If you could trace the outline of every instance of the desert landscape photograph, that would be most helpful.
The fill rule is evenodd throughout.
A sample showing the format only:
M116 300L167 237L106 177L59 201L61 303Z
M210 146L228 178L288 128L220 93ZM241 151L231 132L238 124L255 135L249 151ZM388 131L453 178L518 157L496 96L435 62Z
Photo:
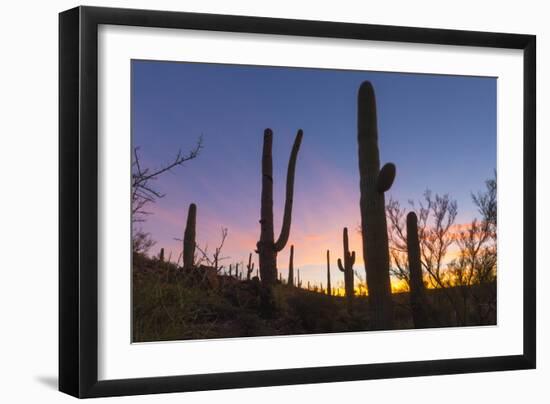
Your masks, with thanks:
M131 60L132 165L131 169L132 275L132 343L147 342L457 327L497 326L497 78L462 76L141 60Z

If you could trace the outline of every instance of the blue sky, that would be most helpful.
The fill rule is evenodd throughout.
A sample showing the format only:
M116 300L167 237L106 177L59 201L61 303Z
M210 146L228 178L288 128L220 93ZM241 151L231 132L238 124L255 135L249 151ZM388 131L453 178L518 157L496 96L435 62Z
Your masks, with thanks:
M492 177L496 164L496 78L430 75L313 69L146 61L132 61L132 141L140 149L144 166L157 167L169 160L180 149L189 150L202 133L205 148L199 157L157 180L154 186L167 195L150 208L154 214L141 226L158 241L152 252L164 247L176 256L181 246L173 239L182 236L188 203L195 202L198 206L198 243L213 248L219 238L220 227L228 227L229 235L226 247L227 263L246 260L259 236L260 165L263 130L268 127L273 129L274 191L274 211L277 237L280 228L286 172L290 150L297 130L303 128L304 136L297 164L295 202L290 242L295 244L295 261L302 270L304 279L316 282L324 279L324 253L328 247L334 257L333 272L337 278L336 259L341 256L341 233L344 226L354 230L359 223L359 181L356 132L356 96L361 81L370 80L375 88L378 110L379 144L382 163L393 161L397 167L397 178L388 194L404 203L410 199L419 199L427 188L441 194L448 193L458 201L458 223L468 222L477 214L469 194L483 188L485 179ZM286 274L288 248L279 255L279 268ZM351 243L361 257L359 234L351 232ZM355 267L363 274L361 265Z

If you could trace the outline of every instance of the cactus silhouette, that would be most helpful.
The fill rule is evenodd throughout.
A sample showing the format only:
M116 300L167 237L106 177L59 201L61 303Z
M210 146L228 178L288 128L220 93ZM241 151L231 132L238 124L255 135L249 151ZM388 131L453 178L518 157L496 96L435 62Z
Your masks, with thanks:
M389 190L395 177L396 168L394 164L389 163L380 168L380 160L378 144L377 113L374 89L370 82L366 81L361 84L358 95L358 148L360 183L360 196L361 228L363 248L371 314L372 325L374 329L393 329L393 304L392 299L389 266L389 252L384 193Z
M247 270L247 272L246 279L249 281L251 279L251 275L254 269L254 264L252 261L252 253L250 253L249 256L248 265L246 266Z
M340 259L337 260L338 267L344 274L344 278L345 292L348 304L348 308L351 309L353 300L354 292L354 277L353 266L355 262L355 251L351 252L349 250L348 228L343 228L343 249L344 253L343 257L344 261Z
M423 328L428 326L428 319L427 304L425 296L425 290L422 273L420 245L418 233L417 218L415 212L409 212L407 216L407 252L410 275L410 301L415 328Z
M191 203L188 209L188 213L183 243L183 266L186 270L194 267L194 261L196 241L195 242L196 234L196 220L197 208L195 204Z
M297 156L301 143L303 135L303 130L298 130L291 153L288 165L286 187L286 192L284 212L282 226L280 234L275 242L274 237L273 214L273 179L272 146L273 134L271 129L265 129L264 136L262 159L262 180L261 203L261 220L260 218L261 230L260 239L257 244L257 251L259 255L259 267L262 283L269 286L274 284L277 279L277 253L281 251L285 246L288 240L290 232L293 200L294 179Z
M327 293L330 297L332 291L331 284L330 265L330 252L328 249L326 253L327 263Z
M300 278L300 271L301 270L297 269L297 284L298 288L301 288L302 286L302 282Z
M288 282L287 282L289 286L294 286L294 272L293 263L294 251L294 247L295 246L291 245L289 263Z
M159 260L160 262L164 262L164 248L161 248L159 255Z

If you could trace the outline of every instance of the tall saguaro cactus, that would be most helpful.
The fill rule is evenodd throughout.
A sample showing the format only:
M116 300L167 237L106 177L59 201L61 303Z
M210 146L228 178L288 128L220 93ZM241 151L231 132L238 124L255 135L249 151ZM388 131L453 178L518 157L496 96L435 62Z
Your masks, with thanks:
M428 322L427 303L425 297L425 287L423 281L421 262L421 258L420 245L418 233L417 216L414 212L409 212L407 216L407 252L410 276L410 301L415 328L424 328L428 326Z
M294 286L294 268L293 264L294 252L294 245L291 245L289 263L288 276L288 280L287 282L289 286Z
M264 136L262 159L262 181L261 204L261 220L260 218L261 230L260 239L257 244L257 251L259 255L259 267L262 283L269 286L275 284L277 280L277 265L276 261L277 255L285 246L289 238L292 212L294 182L296 162L303 135L303 130L298 130L290 156L287 173L285 205L281 233L275 242L274 237L273 212L273 179L272 146L273 134L271 129L265 129Z
M332 293L331 283L330 264L330 252L328 249L326 253L327 265L327 294L330 296Z
M183 265L185 269L189 269L194 267L194 260L196 241L195 242L196 234L196 220L197 208L195 204L191 203L189 206L187 219L186 226L184 234L183 247Z
M389 251L384 193L389 190L395 177L396 165L389 163L380 168L380 160L378 143L377 113L374 89L370 81L366 81L361 84L358 95L358 149L360 180L360 204L362 241L372 320L374 329L391 329L393 325L393 306L391 294Z
M354 293L354 277L353 266L355 262L355 251L351 252L349 250L348 229L344 227L343 232L343 248L344 252L343 257L343 264L341 259L338 259L337 262L339 268L344 274L345 293L347 298L348 306L351 309Z

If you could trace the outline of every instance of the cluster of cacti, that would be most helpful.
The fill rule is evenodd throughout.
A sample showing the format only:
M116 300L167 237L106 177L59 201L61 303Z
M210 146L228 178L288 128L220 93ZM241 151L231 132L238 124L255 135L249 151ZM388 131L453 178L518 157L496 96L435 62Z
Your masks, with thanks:
M354 275L353 266L355 262L355 251L350 252L349 248L348 229L344 227L343 232L343 256L344 262L340 258L336 261L340 270L344 274L345 292L349 308L351 309L354 293Z
M381 169L378 142L377 114L374 90L370 82L366 81L361 84L358 94L358 112L357 131L360 183L360 206L362 243L372 329L391 329L393 325L393 305L391 293L389 247L385 207L385 194L392 186L396 173L395 164L387 163ZM262 173L260 235L256 251L260 257L256 275L264 285L271 286L278 281L283 283L282 274L277 271L277 255L287 244L291 227L294 181L297 158L303 135L302 129L298 131L290 154L287 172L285 202L281 231L276 241L274 235L273 198L273 169L272 154L273 132L268 128L264 132L261 169ZM428 321L420 255L420 250L416 215L412 212L407 215L407 250L410 272L411 305L415 327L425 327ZM355 293L354 286L354 274L355 252L349 249L348 228L343 228L343 259L337 259L338 268L344 273L344 287L349 309L351 310ZM183 243L183 268L194 268L197 206L192 203L189 207ZM303 287L299 269L294 270L294 244L290 249L287 284L291 287ZM313 290L333 296L341 296L340 288L331 286L330 250L326 250L327 276L326 288L314 286ZM251 252L246 267L246 280L250 282L254 269ZM236 262L234 276L239 279L245 278L244 269L239 274L239 264ZM159 261L164 262L164 249L160 249ZM233 276L233 266L229 264L229 276ZM312 290L312 286L308 280L306 290ZM214 266L218 270L217 254ZM359 295L363 295L360 287Z
M377 111L374 90L370 82L366 81L361 84L358 95L358 148L360 183L360 196L361 230L367 282L369 291L369 305L371 309L371 317L373 329L393 329L393 304L391 294L389 248L385 208L385 199L384 194L391 186L395 177L396 165L389 163L380 168L380 160L378 144Z
M247 281L250 281L252 272L253 272L254 268L254 264L252 261L252 253L250 253L248 263L246 267L247 269L247 273L246 277Z
M285 246L288 240L290 231L291 223L295 169L297 157L303 135L302 130L299 130L296 136L289 160L287 175L285 205L281 233L275 242L274 237L273 212L273 175L272 148L273 134L271 129L266 129L264 133L264 138L262 158L262 180L261 203L261 216L260 220L261 230L260 239L257 244L257 251L259 255L259 267L262 283L269 286L275 284L277 277L277 265L276 261L277 255Z
M293 285L294 287L294 268L293 264L294 250L294 245L291 245L290 252L288 275L288 279L287 284L292 287Z
M189 207L186 225L184 233L183 248L183 265L184 269L190 269L194 267L194 262L196 242L196 220L197 208L195 204L191 203Z
M233 267L233 264L229 264L227 275L230 277L233 277L238 279L242 279L243 275L243 270L239 271L239 263L235 263ZM220 267L223 268L223 267L224 266ZM234 272L233 270L234 268Z

